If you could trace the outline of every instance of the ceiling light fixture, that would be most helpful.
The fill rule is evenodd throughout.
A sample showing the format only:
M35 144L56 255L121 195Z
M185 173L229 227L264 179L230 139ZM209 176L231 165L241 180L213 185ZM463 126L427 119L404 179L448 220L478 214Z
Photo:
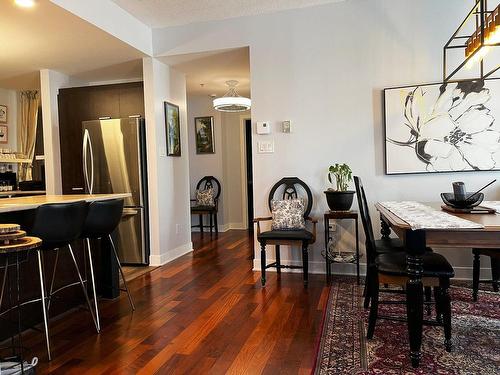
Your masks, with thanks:
M443 48L443 83L452 82L452 78L465 66L466 69L470 69L479 63L479 76L473 79L484 79L489 77L499 69L500 65L498 65L488 72L484 72L484 65L483 61L489 50L494 47L500 46L500 4L494 10L488 11L487 0L476 0L474 5L460 25L455 31ZM465 58L452 73L448 74L447 69L447 53L453 49L463 49L465 52ZM470 25L469 20L475 20L474 31L471 35L459 35L464 28ZM461 81L457 79L453 81Z
M487 8L487 0L477 0L472 8L466 17L443 48L443 82L449 82L456 73L460 71L463 67L470 69L479 63L480 74L478 79L484 79L489 77L500 68L500 64L488 72L484 72L484 67L483 60L491 48L496 46L500 46L500 5L490 12ZM447 52L452 49L461 49L462 47L465 52L465 60L451 73L447 75ZM475 18L475 31L470 35L458 35L473 17ZM465 43L456 44L460 40L465 40Z
M224 112L240 112L248 110L251 108L251 99L241 96L236 93L236 86L238 85L238 81L234 80L230 80L225 82L229 88L226 94L222 97L214 99L213 102L214 109Z
M35 0L15 0L15 4L18 6L26 8L29 8L34 7L35 3Z

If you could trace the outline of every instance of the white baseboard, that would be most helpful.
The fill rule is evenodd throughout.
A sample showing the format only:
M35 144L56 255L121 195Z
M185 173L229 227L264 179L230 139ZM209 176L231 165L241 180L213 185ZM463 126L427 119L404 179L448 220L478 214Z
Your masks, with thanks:
M347 264L332 264L332 275L349 275L356 276L356 264L351 263ZM459 280L472 280L472 267L454 267L455 273L454 279ZM326 266L324 261L309 261L309 274L326 274ZM491 268L481 268L481 278L486 279L491 278ZM297 266L302 266L302 261L293 260L285 260L281 259L282 264ZM253 259L253 271L261 271L261 264L260 259ZM363 276L366 274L366 263L360 263L360 275ZM281 272L302 273L302 269L282 269ZM270 268L265 271L268 272L276 272L276 268ZM275 259L267 259L268 264L273 263Z
M219 232L221 233L225 232L229 230L245 230L248 228L243 224L245 223L228 223L226 224L222 224L218 225ZM190 229L193 232L200 232L200 228L195 227ZM210 229L208 228L204 228L205 233L210 231Z
M160 266L172 261L188 253L193 251L192 241L173 249L159 255L150 255L150 266Z

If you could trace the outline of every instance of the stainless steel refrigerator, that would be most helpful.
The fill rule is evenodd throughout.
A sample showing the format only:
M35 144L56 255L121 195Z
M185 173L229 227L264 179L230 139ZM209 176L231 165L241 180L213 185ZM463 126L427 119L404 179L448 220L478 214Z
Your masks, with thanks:
M125 198L125 206L121 222L114 234L120 261L125 264L149 264L149 237L147 203L147 181L145 135L145 124L143 118L106 119L82 122L83 138L83 168L86 192L90 194L131 193L131 197Z

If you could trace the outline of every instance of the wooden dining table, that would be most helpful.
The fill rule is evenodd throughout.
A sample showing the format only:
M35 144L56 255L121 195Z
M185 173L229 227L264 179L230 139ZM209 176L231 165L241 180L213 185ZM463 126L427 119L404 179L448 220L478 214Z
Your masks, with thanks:
M381 233L383 238L388 238L392 231L404 242L407 255L407 272L408 278L406 286L407 294L407 315L410 346L410 357L413 367L418 367L421 359L421 351L423 316L423 303L424 299L422 279L423 263L422 255L424 254L426 247L437 248L451 248L459 250L474 248L500 249L500 214L477 213L471 214L446 213L483 225L482 229L422 229L412 230L409 224L380 203L376 203L376 209L380 212L381 224ZM423 203L436 209L441 209L441 203Z

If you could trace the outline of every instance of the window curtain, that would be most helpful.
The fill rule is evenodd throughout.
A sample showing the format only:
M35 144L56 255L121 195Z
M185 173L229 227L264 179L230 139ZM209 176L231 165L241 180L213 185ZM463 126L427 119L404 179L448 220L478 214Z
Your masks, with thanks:
M33 161L35 151L35 147L37 127L38 111L40 102L39 93L38 91L22 91L19 93L18 120L17 138L18 144L17 148L19 153L23 154L25 158L29 159ZM20 165L18 172L19 181L28 181L32 180L32 163L24 163Z

